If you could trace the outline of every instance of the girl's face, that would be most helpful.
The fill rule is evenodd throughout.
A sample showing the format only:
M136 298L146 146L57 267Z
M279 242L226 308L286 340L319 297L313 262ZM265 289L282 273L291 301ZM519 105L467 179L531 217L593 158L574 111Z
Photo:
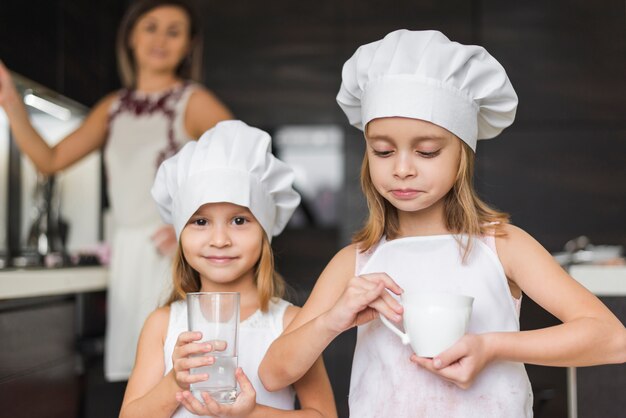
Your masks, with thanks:
M189 220L183 230L180 237L182 250L187 261L199 274L203 282L207 281L223 290L230 289L247 280L254 281L254 268L261 255L263 236L264 231L248 208L225 202L223 203L211 203L201 206Z
M390 117L371 120L367 126L367 155L372 183L380 195L401 211L414 212L431 208L443 202L442 198L450 191L455 182L460 161L461 147L460 139L445 129L426 121L410 118Z
M132 31L130 38L130 45L133 52L138 69L147 69L152 71L163 72L175 71L182 60L189 50L190 44L189 34L190 30L190 24L188 16L182 8L174 6L159 6L147 12L138 19Z

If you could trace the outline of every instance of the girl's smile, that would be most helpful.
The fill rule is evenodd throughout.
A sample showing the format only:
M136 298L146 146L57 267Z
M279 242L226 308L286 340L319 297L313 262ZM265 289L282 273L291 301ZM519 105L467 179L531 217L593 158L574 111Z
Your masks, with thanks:
M209 203L202 206L194 213L181 233L181 245L183 253L189 265L199 273L203 281L213 286L237 286L244 281L252 283L254 278L254 268L260 257L264 231L248 208L225 202Z

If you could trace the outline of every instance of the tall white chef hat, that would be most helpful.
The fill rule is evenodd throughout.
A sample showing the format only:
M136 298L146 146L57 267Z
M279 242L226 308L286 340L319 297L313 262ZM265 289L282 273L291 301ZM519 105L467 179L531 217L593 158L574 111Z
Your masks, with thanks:
M187 143L177 154L163 162L159 168L151 191L164 222L173 224L178 238L185 225L198 208L207 203L228 202L249 208L270 239L281 232L300 202L300 196L292 187L295 175L293 171L288 165L274 157L271 151L271 137L265 132L239 121L223 121L202 135L199 140Z
M420 31L398 30L388 34L384 39L361 46L343 66L341 87L336 99L352 125L362 130L374 118L398 116L426 120L447 129L476 150L476 140L493 138L514 121L518 101L516 94L502 66L483 47L454 43L439 31Z

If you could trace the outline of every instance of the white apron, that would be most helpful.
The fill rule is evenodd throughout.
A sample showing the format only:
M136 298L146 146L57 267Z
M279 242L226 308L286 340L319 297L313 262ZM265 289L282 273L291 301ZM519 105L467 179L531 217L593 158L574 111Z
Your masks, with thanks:
M530 384L523 363L493 362L483 370L469 389L463 390L409 361L412 351L410 346L404 346L398 337L377 319L358 328L357 341L353 362L349 396L350 416L355 418L382 417L407 418L423 417L442 418L527 418L532 416L533 397ZM502 266L496 254L484 241L494 237L473 239L473 249L466 264L461 263L461 251L453 235L440 236L410 237L381 243L357 274L385 272L407 292L440 291L467 295L475 298L468 331L475 334L502 331L519 331L518 313ZM368 258L368 254L357 253L357 267L361 258Z

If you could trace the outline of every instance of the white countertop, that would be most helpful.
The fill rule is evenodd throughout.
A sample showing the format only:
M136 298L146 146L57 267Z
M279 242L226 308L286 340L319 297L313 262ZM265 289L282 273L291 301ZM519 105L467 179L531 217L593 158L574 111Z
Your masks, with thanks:
M589 265L572 265L569 270L570 275L576 279L580 283L597 296L626 296L626 266L611 266Z
M46 269L20 269L0 270L0 300L7 299L55 295L96 291L107 289L108 275L107 268L99 266L90 266L88 267L77 267Z

